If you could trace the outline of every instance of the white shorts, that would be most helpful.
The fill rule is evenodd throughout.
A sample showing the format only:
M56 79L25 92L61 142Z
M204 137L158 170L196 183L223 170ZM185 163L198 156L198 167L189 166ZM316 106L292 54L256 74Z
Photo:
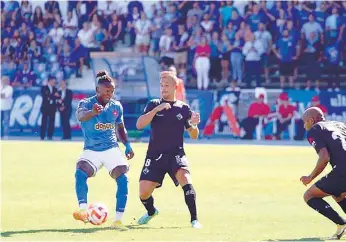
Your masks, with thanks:
M82 160L87 162L93 167L94 171L93 176L95 176L98 170L104 166L108 171L109 172L111 172L115 167L120 166L128 166L128 162L124 158L119 148L118 147L109 149L104 151L100 151L84 150L80 157L77 161L77 163Z

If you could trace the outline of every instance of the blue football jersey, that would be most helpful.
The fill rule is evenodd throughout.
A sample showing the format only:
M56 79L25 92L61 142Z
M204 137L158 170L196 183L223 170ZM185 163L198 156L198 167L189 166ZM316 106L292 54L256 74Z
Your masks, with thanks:
M123 123L123 108L120 102L113 99L111 99L104 109L99 115L95 116L88 121L80 122L83 133L84 139L84 150L102 151L107 150L114 147L118 147L116 133L115 129L117 124ZM92 110L93 105L98 102L96 96L93 97L82 99L77 106L77 110Z

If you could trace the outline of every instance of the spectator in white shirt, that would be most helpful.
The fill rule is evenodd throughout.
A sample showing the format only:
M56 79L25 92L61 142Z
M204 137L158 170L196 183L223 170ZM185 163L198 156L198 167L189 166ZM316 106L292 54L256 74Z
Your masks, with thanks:
M3 139L7 139L8 137L9 132L10 114L13 102L13 90L12 86L9 85L9 77L7 76L3 76L1 82L1 137L3 137Z
M193 3L193 9L190 9L187 14L187 16L198 16L198 20L201 20L201 18L203 14L203 10L201 10L200 5L200 3L196 1L196 2Z
M116 3L111 0L106 0L108 1L100 1L98 6L98 10L100 10L105 18L109 20L110 22L112 14L116 12L117 8L117 7Z
M99 18L97 14L95 14L92 16L92 20L90 24L90 27L93 32L95 32L95 31L98 27Z
M246 42L244 46L242 51L244 56L245 56L245 68L246 76L245 80L246 80L247 87L251 87L251 81L254 76L256 81L256 85L258 88L261 84L261 62L260 64L262 54L265 52L264 47L261 41L259 40L255 40L255 36L253 34L250 38L250 40Z
M342 24L342 18L339 16L337 7L333 7L332 11L332 15L329 16L326 20L326 24L325 26L327 34L326 33L327 38L331 39L332 40L336 40L340 41L342 37L343 33L342 29L342 25L344 25L346 24L345 22Z
M263 46L264 50L261 60L262 60L262 64L264 68L264 76L267 84L268 82L269 84L269 73L268 62L268 58L270 54L272 46L272 36L269 31L266 30L266 25L263 23L259 23L258 27L258 31L257 31L253 34L255 35L255 39L261 41L261 42Z
M203 17L203 20L200 25L201 25L201 26L206 34L206 35L208 38L208 40L211 40L211 33L213 29L214 23L211 19L210 21L210 17L208 13L205 13Z
M52 39L54 43L54 44L58 45L62 39L64 35L64 32L62 28L60 27L58 22L56 20L54 23L54 28L53 28L49 31L49 35Z
M21 2L21 6L20 8L22 17L25 18L30 19L32 14L32 4L28 2L30 1L24 0Z
M313 36L314 36L315 40L312 41L320 41L322 45L323 43L323 30L321 26L318 22L316 22L313 14L311 12L309 15L309 22L308 22L303 25L301 30L302 36L303 39L307 40Z
M148 52L149 47L150 43L150 36L151 22L147 19L146 14L143 10L141 13L141 18L136 21L134 27L135 27L136 37L135 43L138 51L139 53L143 53L147 54Z
M78 35L79 40L80 40L82 45L87 48L95 48L96 46L94 32L90 29L90 25L89 22L84 22L83 24L83 28L80 30L79 31L77 37Z
M66 20L63 22L64 34L65 37L75 37L76 35L76 31L78 26L78 22L77 17L72 13L74 12L68 11L67 14Z
M174 60L175 54L173 48L174 38L172 35L172 29L168 27L169 28L166 28L165 34L161 36L159 43L159 47L161 52L160 57L161 57L161 61L160 61L163 66L170 66L174 64Z

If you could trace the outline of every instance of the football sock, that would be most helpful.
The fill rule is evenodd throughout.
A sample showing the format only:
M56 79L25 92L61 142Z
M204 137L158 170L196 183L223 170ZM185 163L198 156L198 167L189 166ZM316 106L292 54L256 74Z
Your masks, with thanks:
M87 183L88 175L83 170L79 169L77 169L75 173L75 189L79 205L80 208L82 209L86 209L87 207L87 199L88 187Z
M120 220L121 222L124 212L116 212L115 216L114 221L119 221Z
M182 187L182 188L184 192L185 201L187 205L190 212L191 218L191 222L195 220L197 220L197 216L196 201L196 194L194 189L192 185L193 184L187 184Z
M152 196L148 197L150 198L143 200L142 198L141 201L142 203L145 207L147 211L149 216L155 215L154 214L156 210L154 206L154 200Z
M116 180L117 184L116 203L116 220L121 220L123 213L124 213L127 201L128 191L128 179L126 174L121 174Z
M338 202L339 205L346 214L346 199L345 197L342 201Z
M308 202L307 200L307 204L312 208L332 221L337 224L342 225L346 223L344 221L335 210L333 210L329 204L321 198L311 198Z

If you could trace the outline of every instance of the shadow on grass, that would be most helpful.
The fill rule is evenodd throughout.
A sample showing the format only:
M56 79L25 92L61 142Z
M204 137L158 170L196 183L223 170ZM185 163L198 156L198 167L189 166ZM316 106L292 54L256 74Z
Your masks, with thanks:
M79 233L83 234L94 233L94 232L112 230L120 232L128 232L126 231L119 231L114 229L110 227L96 227L94 228L85 228L79 229L81 228L75 229L48 229L28 230L8 231L1 232L1 237L10 237L14 235L37 234L35 233L52 233L50 232L57 233ZM145 227L137 225L128 225L129 231L134 230L147 230L168 229L181 229L181 227L161 227L157 228L149 227Z
M287 241L287 242L292 241L325 241L329 239L325 238L318 238L314 237L316 238L305 238L289 239L282 239L274 240L276 239L272 240L267 240L268 242L272 242Z

